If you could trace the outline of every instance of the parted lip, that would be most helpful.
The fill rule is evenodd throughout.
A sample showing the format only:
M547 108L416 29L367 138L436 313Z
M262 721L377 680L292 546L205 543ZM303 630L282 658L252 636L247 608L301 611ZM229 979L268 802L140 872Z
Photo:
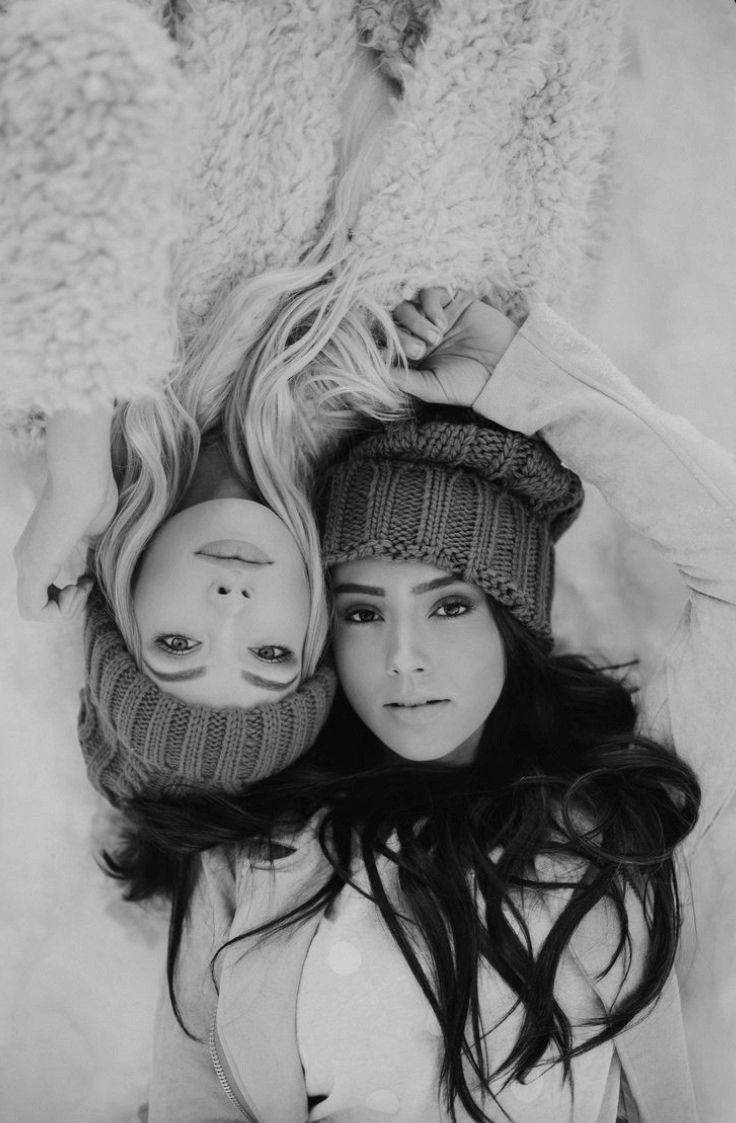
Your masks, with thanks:
M218 540L204 544L195 552L196 556L204 557L209 561L226 565L234 562L249 565L268 565L273 564L271 558L259 547L247 541L246 540Z

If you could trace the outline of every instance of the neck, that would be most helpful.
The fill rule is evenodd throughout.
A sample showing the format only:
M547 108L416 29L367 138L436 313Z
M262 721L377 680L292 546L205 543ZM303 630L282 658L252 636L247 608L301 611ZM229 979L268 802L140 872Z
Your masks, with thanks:
M191 481L176 511L180 511L200 503L216 499L237 498L260 502L261 499L252 477L245 483L235 472L220 439L203 442Z

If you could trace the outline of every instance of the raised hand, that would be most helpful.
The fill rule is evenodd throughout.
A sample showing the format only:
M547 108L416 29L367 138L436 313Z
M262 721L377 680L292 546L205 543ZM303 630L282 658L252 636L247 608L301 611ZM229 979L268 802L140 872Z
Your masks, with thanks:
M399 336L408 360L414 364L407 369L397 368L396 381L406 392L427 402L472 408L497 364L516 334L517 328L506 316L488 304L462 292L449 302L444 288L422 290L417 302L404 302L395 309L393 314L399 328ZM447 324L443 331L438 330L441 324Z

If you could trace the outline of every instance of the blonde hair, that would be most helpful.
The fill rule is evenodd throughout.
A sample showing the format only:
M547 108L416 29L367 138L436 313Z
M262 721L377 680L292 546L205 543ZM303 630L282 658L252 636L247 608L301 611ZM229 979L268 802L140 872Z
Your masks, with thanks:
M119 477L120 499L117 513L96 547L96 572L127 646L140 663L140 639L133 610L133 589L138 565L157 528L177 509L196 467L202 433L221 428L232 469L245 485L252 479L266 504L286 523L299 546L309 584L311 608L303 656L303 677L313 674L327 636L327 613L318 534L310 500L316 463L345 432L355 429L367 418L386 421L406 413L406 401L391 381L390 366L402 361L391 313L358 291L360 266L349 254L350 222L359 207L381 136L393 110L367 55L356 66L336 188L330 207L331 220L314 249L300 265L241 281L221 298L185 349L178 368L158 398L128 403L118 411L113 428L113 461Z

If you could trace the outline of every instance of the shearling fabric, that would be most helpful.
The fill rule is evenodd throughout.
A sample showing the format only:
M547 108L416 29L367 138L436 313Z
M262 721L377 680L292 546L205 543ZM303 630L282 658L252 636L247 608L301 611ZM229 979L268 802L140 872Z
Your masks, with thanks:
M353 230L350 253L361 263L363 284L389 307L427 283L445 283L490 296L520 320L531 298L548 298L567 311L581 289L610 135L620 0L360 0L353 6L337 0L21 0L0 20L0 106L4 127L0 140L0 271L2 410L15 425L51 409L136 396L163 384L176 364L177 349L230 286L269 267L295 264L318 236L334 191L345 96L359 39L373 51L377 65L396 79L397 112Z
M456 0L443 0L432 16L429 32L417 50L412 65L402 64L403 92L396 120L372 180L372 195L362 208L353 232L354 250L363 256L365 284L389 307L427 285L441 283L488 297L520 322L533 300L551 300L568 313L586 284L586 255L596 241L591 224L599 212L600 193L604 187L614 112L613 85L618 66L621 5L614 0Z
M36 415L63 407L83 409L90 403L141 395L158 386L172 368L177 346L170 292L172 253L184 230L176 189L186 163L182 140L186 101L181 75L173 65L174 48L165 33L123 0L24 0L3 17L0 33L0 348L3 358L2 408L6 422L23 427Z
M401 86L403 82L403 64L413 65L417 50L428 34L431 18L440 0L359 0L355 7L355 15L359 41L374 52L383 73Z
M350 5L340 0L251 0L245 3L228 0L186 5L178 30L180 66L197 102L196 153L187 181L187 227L176 270L180 317L186 335L195 329L217 295L241 276L250 277L273 267L293 266L315 241L334 185L343 100L354 58L355 32Z

